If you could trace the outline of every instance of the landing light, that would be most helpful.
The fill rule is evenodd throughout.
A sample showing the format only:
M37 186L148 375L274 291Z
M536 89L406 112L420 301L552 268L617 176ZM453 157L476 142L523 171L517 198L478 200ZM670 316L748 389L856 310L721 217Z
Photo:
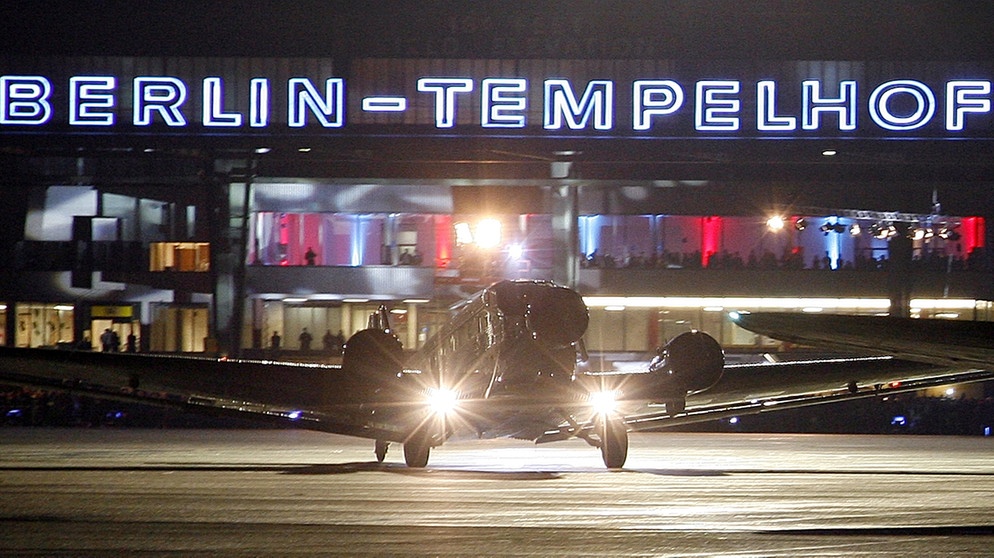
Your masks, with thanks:
M441 388L430 388L427 393L427 398L429 407L434 414L440 415L444 415L453 411L457 408L458 398L458 393L452 390Z
M589 402L594 411L600 414L610 414L617 410L617 400L618 394L616 390L603 391L590 393L588 397Z

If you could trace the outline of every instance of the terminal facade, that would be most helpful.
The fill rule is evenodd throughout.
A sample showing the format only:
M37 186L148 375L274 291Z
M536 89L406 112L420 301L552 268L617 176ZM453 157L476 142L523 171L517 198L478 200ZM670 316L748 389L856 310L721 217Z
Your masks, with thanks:
M0 293L0 343L13 346L73 346L100 349L103 332L116 332L122 350L208 353L249 356L299 349L304 330L313 340L301 357L332 356L377 306L386 305L405 347L415 348L446 320L449 308L489 283L503 279L546 279L580 290L592 314L585 347L599 353L643 353L688 329L703 329L729 348L767 349L772 343L734 326L725 315L732 310L877 313L974 320L994 319L989 213L994 65L988 63L845 61L722 62L637 59L362 57L321 58L75 56L0 58L0 157L9 221L0 238L6 257Z

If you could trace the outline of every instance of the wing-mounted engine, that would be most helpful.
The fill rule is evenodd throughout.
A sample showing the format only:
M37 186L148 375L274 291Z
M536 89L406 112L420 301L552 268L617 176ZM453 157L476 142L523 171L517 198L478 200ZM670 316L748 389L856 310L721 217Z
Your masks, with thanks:
M654 385L651 389L655 397L666 403L667 412L672 415L682 412L684 408L686 395L703 391L715 385L721 377L724 366L724 355L719 343L708 334L698 331L690 331L682 334L671 340L650 362L650 375Z
M352 379L360 390L373 394L391 379L396 378L403 368L403 351L401 342L390 327L387 309L381 305L377 312L370 315L367 328L355 333L346 343L343 349L342 371Z

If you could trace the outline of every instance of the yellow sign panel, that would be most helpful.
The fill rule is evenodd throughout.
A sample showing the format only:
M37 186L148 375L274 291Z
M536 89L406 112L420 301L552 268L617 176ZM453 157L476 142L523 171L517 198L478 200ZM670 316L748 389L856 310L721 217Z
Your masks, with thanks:
M131 318L133 315L133 306L93 306L91 309L91 318Z

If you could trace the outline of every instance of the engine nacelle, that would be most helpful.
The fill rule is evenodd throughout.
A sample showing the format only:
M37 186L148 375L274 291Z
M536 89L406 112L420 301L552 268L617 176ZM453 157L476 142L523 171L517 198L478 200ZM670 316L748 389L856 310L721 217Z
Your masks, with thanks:
M724 364L724 355L719 343L707 333L692 331L681 334L669 342L650 363L650 371L667 397L680 396L705 390L716 384L722 376Z
M397 336L388 331L370 328L362 330L353 335L346 343L343 349L342 370L359 384L375 388L390 378L394 378L403 370L403 352L402 345Z

